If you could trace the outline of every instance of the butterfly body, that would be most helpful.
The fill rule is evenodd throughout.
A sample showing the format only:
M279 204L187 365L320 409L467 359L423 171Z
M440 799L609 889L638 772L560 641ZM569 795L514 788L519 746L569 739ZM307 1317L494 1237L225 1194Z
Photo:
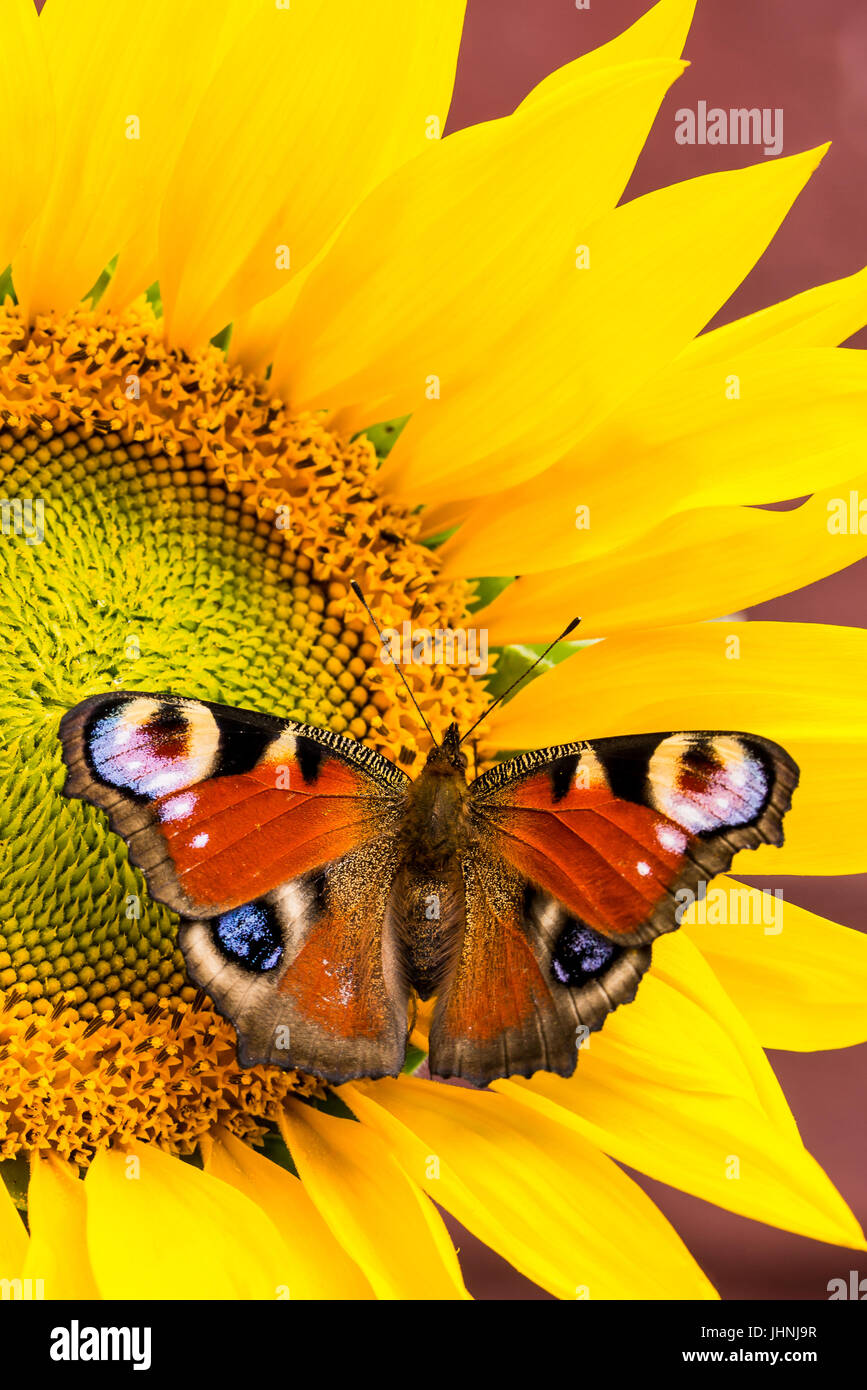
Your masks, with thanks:
M177 696L114 692L87 700L63 717L60 733L69 774L65 790L102 808L146 877L151 893L181 915L180 942L189 973L237 1028L240 1061L303 1069L333 1082L399 1073L404 1061L410 998L437 998L430 1034L430 1071L485 1084L499 1076L528 1075L540 1069L571 1075L580 1043L619 1005L633 1000L657 936L678 926L677 894L728 867L736 850L782 840L781 823L797 781L797 769L783 749L752 734L667 733L563 745L521 755L468 782L458 729L452 725L415 780L366 746L323 729Z
M405 811L398 838L400 866L392 889L391 904L407 981L423 1001L435 994L448 977L463 929L464 893L461 867L469 850L471 835L465 756L459 751L457 729L453 724L440 747L433 748L421 773L407 788Z

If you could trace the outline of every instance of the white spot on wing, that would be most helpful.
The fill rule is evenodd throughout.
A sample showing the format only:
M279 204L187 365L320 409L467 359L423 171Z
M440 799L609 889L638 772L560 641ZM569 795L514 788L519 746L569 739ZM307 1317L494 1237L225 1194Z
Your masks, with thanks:
M687 844L687 836L678 828L670 824L659 823L656 827L656 835L661 847L675 854L682 854Z
M160 821L169 822L187 817L192 811L196 803L195 797L191 794L183 794L171 798L163 802L159 809Z

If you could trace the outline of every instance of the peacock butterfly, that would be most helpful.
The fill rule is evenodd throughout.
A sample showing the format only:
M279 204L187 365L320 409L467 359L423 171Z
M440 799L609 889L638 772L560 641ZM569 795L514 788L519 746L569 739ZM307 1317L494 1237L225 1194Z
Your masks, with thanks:
M189 974L237 1030L240 1062L300 1069L334 1083L399 1074L405 1061L409 999L437 997L430 1034L430 1072L484 1085L497 1078L545 1070L571 1076L581 1039L619 1005L632 1001L650 961L653 939L679 926L679 894L729 867L737 850L782 842L782 822L798 780L798 768L781 746L750 733L668 732L558 745L500 762L468 784L460 730L452 723L415 781L376 751L330 730L175 695L113 692L90 697L64 715L59 729L68 774L64 790L105 810L154 896L181 915L180 943Z

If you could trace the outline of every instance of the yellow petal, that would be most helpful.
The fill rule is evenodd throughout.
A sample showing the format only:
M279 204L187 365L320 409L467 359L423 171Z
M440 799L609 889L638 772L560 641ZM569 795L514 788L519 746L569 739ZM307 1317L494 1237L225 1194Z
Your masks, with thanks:
M617 1160L651 1176L734 1212L813 1238L859 1248L865 1244L857 1222L818 1164L805 1150L776 1079L753 1035L697 950L683 935L663 937L654 944L654 964L634 1003L615 1012L581 1052L576 1073L569 1080L540 1072L529 1081L517 1079L495 1083L497 1090L523 1102L537 1114L571 1126Z
M581 637L595 638L626 629L657 627L719 617L798 588L853 564L867 553L867 535L851 527L842 533L829 529L830 511L842 499L848 508L850 491L867 496L867 473L815 493L803 506L783 512L740 506L698 508L673 514L631 543L580 562L520 578L473 618L487 632L490 645L554 639L571 612L582 612Z
M735 859L734 871L745 874L841 875L865 872L865 837L858 831L867 797L867 740L863 735L851 738L830 736L813 739L791 738L787 746L801 769L801 781L792 810L785 819L785 845L779 849L764 845L753 853L745 852Z
M464 11L464 0L367 0L304 0L285 8L262 4L219 71L197 114L166 198L161 227L161 285L167 324L174 340L186 345L213 334L257 301L272 294L314 257L353 206L388 172L429 145L426 122L446 119Z
M609 42L583 55L572 64L566 64L541 81L525 99L522 105L527 106L554 93L572 80L571 68L585 76L602 69L632 62L664 57L675 57L681 54L695 12L696 0L661 0L627 29Z
M289 1283L284 1242L263 1210L232 1186L150 1145L131 1143L125 1150L99 1151L84 1179L87 1199L87 1235L92 1267L103 1299L275 1299Z
M722 877L714 882L704 903L691 906L684 918L683 933L698 947L764 1047L801 1051L845 1047L867 1041L867 936L817 916L780 898Z
M737 503L756 504L787 499L848 479L862 469L867 423L867 361L862 353L837 348L749 354L719 363L675 366L662 379L656 378L585 443L546 474L530 513L515 510L527 489L516 489L495 500L480 498L451 545L460 548L465 533L462 555L475 554L478 572L499 572L491 545L502 545L506 527L520 517L520 541L511 553L513 566L523 573L588 558L634 541L651 527L690 507ZM530 559L527 538L541 523L547 517L546 542ZM576 506L586 509L578 527Z
M140 227L152 222L183 136L225 37L225 26L238 19L239 0L218 0L207 6L179 6L164 0L143 7L134 0L79 0L74 4L47 5L41 21L57 108L57 143L54 176L40 217L29 233L14 266L15 287L27 311L64 310L88 292L110 259L132 242L143 261L136 278L133 266L125 266L124 277L139 290L145 289L148 252L134 241Z
M282 1236L286 1247L287 1297L294 1299L371 1299L374 1293L360 1270L341 1247L319 1214L299 1179L228 1133L222 1133L212 1146L205 1163L205 1171L236 1189L265 1211Z
M416 1006L413 1025L410 1035L410 1044L424 1052L428 1051L430 1029L436 1005L436 999L424 1001L419 1000Z
M159 218L155 216L138 229L126 246L100 300L100 309L122 309L131 303L158 279L157 247Z
M404 413L422 398L432 375L449 384L463 369L475 371L491 345L548 294L558 267L574 264L575 231L612 206L622 192L663 95L684 65L664 59L570 77L552 94L503 119L453 133L387 179L353 215L300 296L274 364L273 381L280 390L288 385L298 407L369 405L390 397L393 413Z
M420 535L426 539L437 537L461 523L472 509L474 499L461 499L456 501L426 507L420 515Z
M28 1209L31 1237L24 1273L25 1277L43 1280L45 1299L95 1299L100 1297L90 1264L86 1235L86 1204L85 1185L72 1166L51 1155L32 1160L28 1199Z
M867 791L867 708L863 695L867 677L867 631L814 624L725 621L622 634L587 647L530 684L492 714L488 727L495 745L506 750L545 746L576 739L672 730L741 730L769 737L784 745L801 768L801 779L784 826L786 841L782 849L766 846L736 856L735 873L849 873L867 870L867 854L857 806Z
M471 1231L533 1281L561 1298L713 1298L712 1288L672 1228L648 1197L594 1146L563 1125L533 1113L507 1096L403 1078L343 1087L340 1093L366 1126L379 1135L399 1159L407 1174Z
M305 1188L337 1239L363 1270L379 1299L459 1299L468 1298L452 1242L437 1212L417 1184L409 1180L386 1144L376 1135L359 1124L322 1113L309 1106L289 1103L280 1114L279 1126Z
M573 548L611 544L610 533L646 501L647 468L652 464L655 484L674 497L686 484L686 506L708 476L717 484L716 457L700 469L689 451L689 469L652 457L682 413L682 384L670 405L666 383L657 384L661 369L679 354L733 291L764 248L818 159L815 152L793 158L787 170L779 162L692 179L622 206L582 233L590 264L565 271L507 348L489 360L484 374L420 403L382 470L382 486L401 498L437 502L511 488L561 459L592 509L592 532L575 533L574 510L564 508L559 490L547 493L551 518L558 512ZM792 370L800 372L825 405L825 378L832 368L823 359L824 377L816 384L816 361L798 357L704 369L704 376L685 385L692 416L712 413L750 438L774 424L773 407L780 395L789 404ZM644 401L592 444L589 460L574 448L645 384L656 413L640 460L632 417L645 420ZM867 377L860 354L829 351L840 393L862 391ZM460 548L465 533L475 556L482 544L474 513L468 526L449 546ZM732 370L745 374L738 403L727 399ZM474 573L504 573L484 558ZM617 457L617 468L594 466L605 456ZM493 513L502 532L501 510L510 503L508 494ZM743 474L735 468L732 486L736 501ZM771 490L748 499L762 502L780 494ZM847 416L841 425L849 442L854 430ZM514 566L524 572L524 544ZM618 508L609 502L616 479ZM742 469L752 479L750 455ZM484 519L486 498L476 508Z
M54 141L54 114L51 89L42 42L44 27L31 0L4 0L0 13L0 52L3 56L3 72L0 84L0 129L2 133L4 157L4 190L0 220L0 265L5 268L17 252L22 236L41 208L50 181Z
M273 358L276 345L305 283L327 248L279 289L237 315L233 323L227 354L230 363L238 362L248 371L263 376Z
M842 342L867 323L867 268L850 276L818 286L705 334L687 351L696 361L724 360L734 354L772 345L776 348L815 347L834 346Z
M19 1212L1 1176L0 1179L0 1278L16 1278L21 1276L27 1253L29 1242L28 1234Z
M469 397L426 403L402 436L385 473L388 484L402 495L412 483L416 495L438 502L481 490L498 493L496 498L481 497L458 533L443 548L446 574L527 572L576 559L581 551L616 544L623 524L610 506L609 480L627 466L639 469L645 416L616 410L656 370L661 370L731 293L767 245L795 197L823 154L822 149L781 161L702 177L651 194L617 209L586 234L591 266L573 272L572 289L558 284L554 305L526 331L529 341L544 333L546 316L551 342L537 346L550 383L528 362L523 386L512 375L512 358L523 361L523 346L516 346L489 367L473 419L465 416ZM462 477L451 474L448 429L463 417L465 434L460 446L462 459L475 462ZM580 309L581 332L568 352L561 334L568 322L571 297ZM727 379L718 375L703 386L714 403L741 405L726 400ZM575 530L575 505L593 501L590 530ZM635 530L635 503L628 489L619 489L620 510ZM669 425L664 407L658 408L660 435ZM646 472L641 476L640 499L647 501ZM561 321L560 299L567 305L566 324ZM610 422L588 435L608 414ZM437 432L429 447L425 431ZM836 475L855 472L856 462Z
M867 729L867 709L863 697L867 665L867 632L858 629L814 624L733 621L684 625L674 628L623 634L589 646L522 690L491 715L491 730L500 748L543 746L587 735L595 737L661 729L747 729L759 722L756 731L775 739L863 737ZM576 716L583 728L575 729Z
M123 308L159 278L159 231L163 200L178 156L196 110L217 66L231 48L250 16L250 0L219 0L223 10L211 11L208 22L208 45L197 45L195 64L187 64L185 54L178 54L186 69L186 100L177 107L171 146L164 159L151 169L148 183L139 185L140 203L131 219L132 235L119 249L119 261L99 304L105 308ZM222 28L216 21L221 12L223 16Z

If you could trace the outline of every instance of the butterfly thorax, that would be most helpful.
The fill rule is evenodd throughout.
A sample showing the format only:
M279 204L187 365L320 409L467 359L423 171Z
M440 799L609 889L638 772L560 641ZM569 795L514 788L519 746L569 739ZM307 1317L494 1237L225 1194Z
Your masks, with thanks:
M466 840L466 808L468 789L463 772L428 766L407 791L406 809L400 837L405 860L419 867L427 866L433 869L460 855Z
M435 870L448 861L454 862L460 855L466 841L466 812L468 793L466 778L466 757L459 749L457 726L451 725L441 745L432 749L421 773L408 789L402 837L405 860L417 867L426 867Z

